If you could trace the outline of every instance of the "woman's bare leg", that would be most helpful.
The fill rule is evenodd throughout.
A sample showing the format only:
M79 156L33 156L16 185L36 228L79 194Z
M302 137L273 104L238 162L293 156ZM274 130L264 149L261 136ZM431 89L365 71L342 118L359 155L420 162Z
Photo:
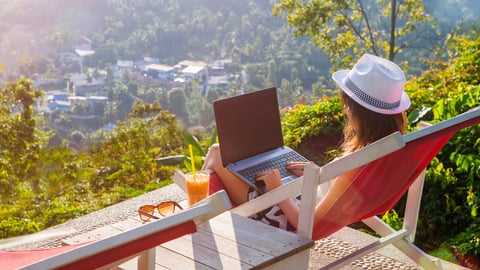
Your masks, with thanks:
M220 153L220 148L218 144L213 144L209 149L203 165L202 170L206 170L209 169L215 171L223 183L230 198L235 205L239 205L247 201L247 197L249 186L245 183L223 166Z

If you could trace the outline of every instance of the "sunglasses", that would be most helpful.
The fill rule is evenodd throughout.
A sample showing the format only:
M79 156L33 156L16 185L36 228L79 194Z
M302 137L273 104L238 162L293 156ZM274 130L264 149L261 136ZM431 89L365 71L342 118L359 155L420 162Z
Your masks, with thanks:
M183 209L177 202L171 201L166 201L154 206L155 205L146 205L142 206L138 209L139 217L144 222L148 221L153 218L154 219L159 219L161 218L154 215L154 210L157 209L157 210L162 217L164 217L173 213L174 213L176 208L183 210Z

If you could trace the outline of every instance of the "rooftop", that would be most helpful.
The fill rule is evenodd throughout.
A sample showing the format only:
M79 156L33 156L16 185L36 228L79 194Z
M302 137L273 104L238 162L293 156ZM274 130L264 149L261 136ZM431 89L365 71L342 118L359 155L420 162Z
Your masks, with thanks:
M162 71L170 71L174 70L174 67L158 64L150 64L145 67L148 69Z

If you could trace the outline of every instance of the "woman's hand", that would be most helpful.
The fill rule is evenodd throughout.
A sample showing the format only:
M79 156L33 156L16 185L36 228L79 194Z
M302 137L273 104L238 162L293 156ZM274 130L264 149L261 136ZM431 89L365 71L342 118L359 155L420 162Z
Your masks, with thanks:
M312 163L314 162L291 162L286 165L286 168L291 171L296 175L299 176L303 176L304 174L304 170L305 164L310 163L314 164Z
M268 190L272 190L282 185L281 179L280 177L280 173L278 169L272 169L274 170L265 171L258 174L255 179L257 181L264 181L265 184Z

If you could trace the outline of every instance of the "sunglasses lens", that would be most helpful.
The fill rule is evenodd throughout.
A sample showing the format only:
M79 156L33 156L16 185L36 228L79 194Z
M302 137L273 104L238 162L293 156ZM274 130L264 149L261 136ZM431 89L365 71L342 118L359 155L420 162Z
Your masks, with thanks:
M140 208L140 210L147 213L151 215L153 215L154 211L154 206L149 205L145 205ZM139 216L142 221L147 221L151 218L148 216L141 213L143 212L139 212Z
M157 209L160 214L160 215L165 216L169 215L173 213L174 213L175 209L175 203L173 202L164 202L157 206Z

